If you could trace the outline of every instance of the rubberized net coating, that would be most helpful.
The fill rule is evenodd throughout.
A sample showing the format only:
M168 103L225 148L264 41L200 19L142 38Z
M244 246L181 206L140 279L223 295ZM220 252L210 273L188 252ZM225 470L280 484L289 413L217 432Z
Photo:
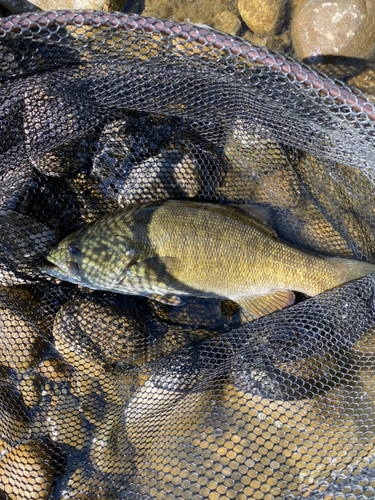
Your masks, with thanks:
M0 498L184 500L255 499L363 499L375 496L375 364L374 279L372 275L310 299L301 298L296 305L249 323L236 322L236 305L226 301L190 299L179 309L145 299L92 291L49 278L39 268L48 251L61 239L99 216L138 201L193 198L198 201L264 205L271 208L273 224L279 236L294 245L323 254L375 261L374 146L375 108L364 95L304 66L239 39L215 31L177 23L116 13L66 11L13 16L0 21L0 285Z

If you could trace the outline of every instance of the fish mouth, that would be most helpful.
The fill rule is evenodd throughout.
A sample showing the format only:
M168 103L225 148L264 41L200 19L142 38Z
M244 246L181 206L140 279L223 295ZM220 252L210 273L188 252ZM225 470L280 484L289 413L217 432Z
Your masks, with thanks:
M58 278L66 278L66 273L56 264L52 262L47 259L46 258L40 267L42 271L51 276Z

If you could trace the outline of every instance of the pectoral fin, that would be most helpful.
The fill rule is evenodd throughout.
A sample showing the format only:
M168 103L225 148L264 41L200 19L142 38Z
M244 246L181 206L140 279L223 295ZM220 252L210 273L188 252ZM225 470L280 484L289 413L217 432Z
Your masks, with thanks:
M181 300L178 296L172 295L168 296L164 296L155 294L150 294L152 295L148 295L148 298L152 299L161 303L168 305L177 306L181 304Z
M146 280L152 284L168 285L168 284L175 279L173 277L180 268L181 264L179 259L175 257L170 257L155 257L140 261L134 264L129 268L128 273L132 275Z
M278 291L265 295L247 298L235 301L246 311L255 318L267 315L275 311L283 309L283 308L293 304L295 300L295 296L293 292L289 290L281 290L283 291Z

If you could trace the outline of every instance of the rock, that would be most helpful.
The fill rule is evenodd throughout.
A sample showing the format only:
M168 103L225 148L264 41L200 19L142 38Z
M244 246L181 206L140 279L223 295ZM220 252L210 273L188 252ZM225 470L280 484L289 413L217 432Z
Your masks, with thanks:
M47 358L49 357L43 359L41 363L38 366L38 371L41 376L46 380L51 383L56 384L69 385L72 379L73 371L72 367L67 363L61 359L57 358Z
M0 258L0 283L7 286L15 284L27 283L28 279L27 276L35 273L35 268L37 264L48 251L53 247L57 240L55 233L45 225L36 221L31 217L9 210L7 210L0 215L0 239L1 243Z
M244 39L258 45L261 45L271 50L273 50L281 54L287 54L289 50L292 43L289 31L278 35L266 36L257 35L248 31L242 35Z
M78 0L78 2L74 0L33 0L33 2L26 0L1 0L1 5L14 14L17 14L25 12L58 10L65 9L87 9L111 11L109 10L121 11L126 1L127 0Z
M130 475L132 468L132 448L128 439L122 407L114 406L112 410L107 412L106 419L100 423L93 439L89 457L95 470L102 474L117 475Z
M190 343L192 339L191 332L183 326L171 324L173 325L168 325L167 330L162 334L157 336L151 344L150 342L148 355L149 357L149 361L153 361L162 356L168 355L177 352L182 348ZM160 316L160 311L156 313Z
M375 68L368 68L358 75L350 78L347 81L348 85L352 86L357 88L363 92L372 96L375 96ZM374 100L371 101L374 102Z
M0 436L13 445L18 443L26 437L25 434L29 425L29 418L27 409L19 393L11 383L1 380L0 383Z
M98 380L100 383L101 395L106 403L110 403L114 402L119 407L124 407L135 390L139 385L139 373L137 369L127 367L121 372L118 370L117 374L107 373L99 377Z
M123 207L115 200L108 198L99 185L97 179L93 178L83 171L81 172L77 172L75 176L66 180L67 183L71 188L80 204L80 216L85 223L90 223L109 212L113 212Z
M23 372L34 366L40 359L48 341L48 335L42 324L43 319L39 313L35 310L24 311L21 302L17 305L12 302L13 297L9 297L6 289L0 290L0 327L1 331L0 342L0 362L5 366ZM12 292L14 296L14 290Z
M375 3L364 0L339 0L328 2L324 0L311 0L298 10L292 21L291 33L295 50L300 60L311 57L325 55L334 55L350 57L369 58L375 53Z
M70 396L60 397L60 404L50 407L46 415L46 426L51 440L60 443L70 446L77 450L81 450L89 445L91 434L89 430L89 425L84 415L79 411L78 406L79 402L77 398Z
M172 1L166 0L145 0L145 8L141 14L143 16L152 16L164 19L171 19L178 22L190 22L194 24L201 24L213 26L215 17L220 13L226 11L237 16L237 10L236 6L237 0L217 0L213 1L191 0L187 2L184 0L176 0Z
M101 387L98 379L91 377L85 373L79 372L81 371L76 371L75 375L76 375L74 387L74 395L78 396L79 398L89 396L93 394L100 394L101 390Z
M289 11L291 18L297 13L300 8L310 1L311 0L289 0L289 1L286 6L286 9Z
M8 494L10 499L14 500L35 499L44 499L48 497L52 484L54 473L53 459L51 450L40 440L28 440L12 449L5 455L0 463L0 487Z
M67 481L64 489L63 500L99 500L103 499L108 500L118 500L118 484L112 481L111 477L107 477L99 472L93 473L88 466L89 462L87 458L71 475Z
M373 215L372 208L375 202L375 197L369 181L368 172L359 168L337 163L335 167L331 166L329 170L324 162L321 162L314 157L307 154L295 165L295 170L310 196L315 202L327 221L335 221L338 206L340 206L340 213L341 219L340 224L333 222L333 227L338 234L339 240L334 237L334 232L323 233L323 236L331 246L331 250L340 249L344 240L352 252L358 256L366 254L372 262L375 257L375 237L367 221L372 219ZM357 196L352 196L352 188L355 184L359 190ZM350 201L350 205L344 206L341 201L343 197ZM323 231L323 228L316 228L316 231ZM319 187L324 185L324 191ZM337 250L336 255L342 253Z
M164 321L168 321L182 325L189 325L190 327L215 328L222 326L227 323L230 318L223 314L222 305L222 301L215 299L207 299L185 298L183 304L178 307L174 307L169 305L158 303L154 301L152 305L157 315Z
M30 163L20 162L19 168L13 170L5 169L0 175L0 284L7 286L29 282L28 275L34 273L36 264L52 247L57 240L55 233L44 224L38 221L31 216L30 198L28 194L32 194L37 187L37 183L32 178L32 168ZM40 204L38 208L40 213Z
M1 438L0 439L0 453L2 457L7 449L9 449L9 445L6 441ZM0 494L0 498L1 500L1 496ZM0 492L1 494L1 489Z
M51 405L60 405L62 396L64 398L75 392L76 387L75 372L71 366L59 357L54 358L49 355L42 360L42 361L38 366L36 370L43 384L43 394L49 398ZM57 353L52 354L56 355Z
M161 0L157 1L153 0L147 0L145 3L145 8L143 12L142 11L142 16L149 16L158 17L162 19L169 19L176 20L174 14L174 7L169 0Z
M255 34L262 35L272 35L278 32L284 19L285 7L285 0L269 0L265 2L264 0L238 0L238 11L243 20L246 24Z
M152 377L134 396L125 412L127 435L129 440L136 450L140 451L139 458L153 456L156 451L159 461L162 455L167 454L170 446L170 437L171 435L177 444L179 437L183 443L188 443L196 427L195 422L204 422L204 415L214 404L214 394L208 390L182 391L163 388L159 385L155 385ZM141 463L139 468L143 468Z
M25 373L19 383L19 390L22 395L25 404L28 408L32 408L36 406L41 396L42 386L41 381L39 377L33 374Z
M213 19L213 27L218 30L232 35L236 35L239 33L241 26L241 21L236 14L227 10L225 10L218 13Z
M89 423L97 426L102 424L106 417L107 411L107 403L99 395L94 393L86 394L81 394L79 398L79 411L83 413Z
M258 127L254 127L239 119L233 126L231 132L228 136L224 151L228 165L226 175L218 191L218 196L223 199L242 203L247 200L257 204L269 204L280 207L293 207L299 200L299 190L298 179L292 168L283 150L273 138L271 131Z
M90 147L94 147L90 140L92 134L88 133L85 138L66 144L61 145L53 150L41 154L31 159L31 164L43 174L55 177L63 177L77 170L82 170L89 164L90 158Z
M106 198L113 199L123 205L136 202L157 200L162 198L191 197L197 196L201 186L199 166L192 151L193 145L184 141L174 142L162 127L154 126L150 123L142 124L134 120L116 120L105 127L98 141L99 152L95 156L93 162L93 174L97 177L100 190ZM133 129L137 126L141 127L139 131Z
M118 362L138 364L144 362L146 354L146 342L145 329L146 323L141 319L136 319L141 310L127 299L111 299L105 300L91 297L85 300L75 299L65 304L56 317L53 331L56 346L62 356L73 366L78 370L85 371L89 375L93 375L89 369L101 371L112 364Z

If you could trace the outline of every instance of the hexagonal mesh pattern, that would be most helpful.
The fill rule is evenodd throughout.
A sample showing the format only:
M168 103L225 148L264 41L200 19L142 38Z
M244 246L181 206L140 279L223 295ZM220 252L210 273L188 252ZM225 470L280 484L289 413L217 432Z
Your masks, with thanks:
M133 203L171 199L265 205L270 208L272 223L280 238L316 253L375 261L374 155L375 109L365 96L302 65L241 40L204 28L116 13L66 11L14 16L0 22L0 451L0 498L175 500L226 499L361 499L375 496L375 354L374 281L371 275L309 299L301 297L294 306L248 323L239 317L237 305L228 301L191 298L177 308L144 298L90 290L47 277L39 268L48 251L61 239L100 216Z

